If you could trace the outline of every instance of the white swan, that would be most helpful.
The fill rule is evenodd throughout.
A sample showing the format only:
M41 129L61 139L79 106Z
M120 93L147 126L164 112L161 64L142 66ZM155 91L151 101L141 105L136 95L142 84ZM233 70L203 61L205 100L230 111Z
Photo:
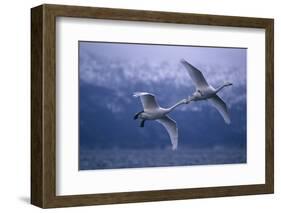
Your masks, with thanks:
M156 100L155 96L152 94L144 92L137 92L132 96L136 97L140 97L142 105L143 105L143 111L137 113L134 117L134 119L138 119L138 117L141 121L140 126L144 128L144 122L147 120L155 120L163 125L167 131L169 135L172 145L172 150L176 150L177 149L178 141L178 131L176 122L167 115L170 112L176 107L182 104L186 104L189 102L185 99L184 99L180 101L171 107L169 108L164 108L160 107Z
M223 100L216 94L225 87L230 85L231 87L232 83L227 82L223 84L223 85L216 89L215 89L210 85L208 84L203 75L199 70L185 60L183 58L181 61L183 65L184 65L188 72L190 77L192 80L196 88L196 90L193 95L189 98L189 101L193 101L206 100L210 101L215 108L216 108L223 118L225 122L225 123L230 124L231 121L230 118L229 112L227 106Z

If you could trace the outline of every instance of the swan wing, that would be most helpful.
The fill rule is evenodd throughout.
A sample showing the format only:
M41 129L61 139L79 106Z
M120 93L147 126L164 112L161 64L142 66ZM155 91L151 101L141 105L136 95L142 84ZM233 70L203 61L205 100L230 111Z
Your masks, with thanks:
M189 75L193 82L196 88L201 89L203 89L209 87L209 85L203 75L201 71L196 68L185 60L181 60L182 63L187 70L189 74Z
M175 150L177 149L178 143L178 131L176 122L168 116L164 116L163 118L155 120L157 121L163 125L167 131L169 135L172 145L172 149Z
M214 96L208 99L212 104L218 111L221 115L223 118L225 122L225 123L230 124L231 122L229 112L227 106L223 100L217 95Z
M135 92L133 96L136 97L140 97L142 105L143 105L144 110L150 110L154 109L159 108L159 106L154 95L146 92Z

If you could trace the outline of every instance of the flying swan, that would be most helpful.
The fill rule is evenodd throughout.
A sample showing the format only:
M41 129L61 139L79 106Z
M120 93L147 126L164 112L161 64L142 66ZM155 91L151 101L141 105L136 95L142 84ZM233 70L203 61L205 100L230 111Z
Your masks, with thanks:
M176 122L167 115L170 112L179 105L188 103L187 99L184 99L178 102L174 105L169 108L163 108L159 106L154 95L146 92L135 92L133 96L136 97L140 97L141 102L143 107L143 111L137 113L134 117L135 120L139 118L141 121L140 126L144 128L144 122L147 120L155 120L164 126L168 133L171 141L172 146L172 150L176 150L177 149L178 141L178 131Z
M225 83L221 86L216 89L209 85L205 79L201 71L200 71L192 65L185 60L183 58L181 61L184 66L187 70L189 75L193 82L196 88L196 90L193 94L189 99L189 101L193 101L208 100L217 110L223 118L225 122L225 123L230 124L231 121L227 106L223 100L216 94L225 87L227 86L231 86L233 84L228 82Z

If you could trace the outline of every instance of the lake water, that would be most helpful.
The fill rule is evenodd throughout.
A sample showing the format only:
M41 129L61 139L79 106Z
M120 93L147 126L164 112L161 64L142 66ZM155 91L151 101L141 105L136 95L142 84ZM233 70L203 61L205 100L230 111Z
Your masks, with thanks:
M246 148L225 148L221 147L203 148L193 148L188 147L184 148L180 148L174 152L170 149L141 149L137 150L129 149L104 149L80 150L79 169L82 170L108 169L127 168L159 167L173 166L202 165L225 164L231 164L246 163Z

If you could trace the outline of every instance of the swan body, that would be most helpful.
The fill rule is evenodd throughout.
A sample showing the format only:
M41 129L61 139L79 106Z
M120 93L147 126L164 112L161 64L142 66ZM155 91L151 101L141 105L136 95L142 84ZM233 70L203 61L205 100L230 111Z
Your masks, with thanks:
M178 145L178 130L176 122L166 114L170 112L179 105L188 103L188 100L184 99L178 102L174 105L169 108L164 108L160 107L154 95L150 93L142 92L137 92L132 96L136 97L140 97L143 108L143 111L137 113L134 117L134 119L138 119L138 117L141 121L140 127L144 127L144 122L147 120L154 120L162 124L168 133L171 141L172 146L172 150L176 150Z
M201 71L196 68L185 60L182 60L181 62L187 70L189 75L193 82L196 89L196 90L190 98L189 96L189 101L195 101L208 100L217 110L223 118L225 122L225 123L230 124L231 122L229 112L227 106L223 100L216 94L225 87L230 86L233 84L228 82L225 83L221 86L216 89L209 85L206 80Z

